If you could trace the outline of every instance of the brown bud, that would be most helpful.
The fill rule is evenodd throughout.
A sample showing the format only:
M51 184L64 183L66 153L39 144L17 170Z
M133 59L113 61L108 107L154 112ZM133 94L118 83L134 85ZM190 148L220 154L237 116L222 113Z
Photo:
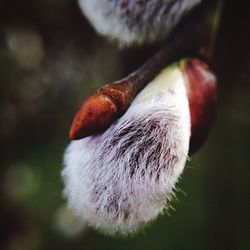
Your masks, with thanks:
M117 105L116 101L112 97L105 95L97 94L90 97L84 102L75 116L71 126L69 136L71 140L81 139L90 135L96 134L106 129L117 117L118 112Z
M138 91L138 84L132 84L128 81L124 80L108 84L97 90L96 94L90 97L85 101L84 101L76 115L72 123L69 136L71 140L75 140L79 139L102 132L106 129L119 117L127 110L133 99L135 95Z

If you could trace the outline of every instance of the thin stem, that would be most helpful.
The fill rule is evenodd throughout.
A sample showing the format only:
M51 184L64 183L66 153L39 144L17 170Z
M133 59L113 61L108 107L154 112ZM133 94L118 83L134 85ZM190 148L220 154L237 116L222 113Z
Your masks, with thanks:
M121 86L127 86L126 98L126 102L125 106L129 105L140 90L144 88L149 82L153 80L158 73L166 66L173 62L178 60L187 55L190 57L198 57L207 62L211 59L213 52L219 21L219 13L221 13L222 0L216 1L216 5L210 1L211 2L206 1L195 11L189 16L185 18L182 22L172 33L166 41L166 45L161 48L161 50L138 69L126 77L122 79L106 85L102 87L98 93L103 93L108 94L106 90L111 88L120 90Z
M204 0L200 6L182 21L178 27L174 29L172 33L166 41L166 45L155 55L137 70L120 80L105 85L96 92L96 94L90 97L82 104L73 121L70 132L70 139L80 139L84 137L99 133L106 129L118 118L124 114L137 94L150 82L151 82L162 69L169 64L180 59L184 56L193 57L198 57L208 62L212 55L216 35L218 27L218 19L221 8L222 0L217 1L213 0Z

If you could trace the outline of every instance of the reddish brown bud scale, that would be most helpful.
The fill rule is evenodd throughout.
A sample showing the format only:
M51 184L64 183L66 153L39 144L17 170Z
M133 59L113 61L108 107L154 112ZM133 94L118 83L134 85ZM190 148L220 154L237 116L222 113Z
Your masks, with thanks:
M114 99L116 100L117 107L120 111L124 113L127 110L128 106L132 100L129 99L131 99L131 95L133 91L132 84L131 86L130 82L123 81L121 82L116 82L108 84L107 84L97 91L98 94L107 95L105 96L110 96Z
M136 92L137 86L132 84L128 81L123 81L121 82L116 82L104 85L103 87L97 90L96 94L90 97L85 101L84 101L76 115L72 123L69 136L71 140L75 140L103 132L106 129L119 117L127 110L131 103Z
M113 98L106 95L97 94L90 97L84 102L75 116L71 126L69 136L71 140L81 139L90 135L96 134L106 129L117 117L118 110L116 102Z
M119 117L126 111L130 104L134 96L135 86L132 87L131 83L128 81L124 81L120 82L116 82L108 84L97 90L96 94L90 97L85 101L84 101L76 115L72 123L69 136L71 140L75 140L79 139L102 132L106 129Z
M191 121L191 130L190 149L189 153L194 153L201 145L205 140L211 128L216 114L217 100L217 92L216 79L209 69L208 65L201 61L196 59L186 59L181 65L182 70L185 78L186 78L186 84L189 102Z

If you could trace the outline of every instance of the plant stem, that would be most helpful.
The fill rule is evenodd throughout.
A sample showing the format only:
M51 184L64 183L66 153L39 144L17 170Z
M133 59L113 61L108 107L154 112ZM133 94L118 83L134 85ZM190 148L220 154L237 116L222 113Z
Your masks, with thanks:
M101 88L97 90L97 94L90 98L82 105L73 122L70 133L70 139L80 139L87 136L101 132L113 123L116 119L124 114L137 94L150 82L154 79L159 72L166 66L175 61L180 60L184 56L193 57L197 57L207 62L211 59L213 52L219 21L219 17L221 12L222 0L217 1L213 0L205 0L202 4L182 21L172 32L166 41L166 45L163 46L158 53L157 53L138 69L126 77L122 79L105 85ZM97 99L100 100L100 96L104 96L109 97L109 107L112 101L112 109L108 110L106 105L103 111L100 107L96 112L96 117L91 117L91 124L89 121L89 114L89 107L97 104ZM100 117L105 115L109 112L108 119L100 119ZM95 118L97 122L101 120L98 127L95 123ZM94 129L90 128L95 124Z

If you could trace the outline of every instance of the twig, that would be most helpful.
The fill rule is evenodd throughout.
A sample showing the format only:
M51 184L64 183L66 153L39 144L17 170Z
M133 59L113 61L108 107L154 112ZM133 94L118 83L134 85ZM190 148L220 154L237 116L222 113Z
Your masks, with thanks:
M124 114L137 94L142 89L166 66L170 63L179 60L184 56L197 57L206 61L209 61L213 53L214 46L219 21L219 15L221 12L222 0L214 1L205 1L190 15L184 19L172 33L166 41L166 45L155 55L151 58L142 66L137 70L121 80L110 83L97 90L96 94L90 97L82 104L73 121L70 132L70 139L74 140L79 139L102 132L110 126L116 119Z

